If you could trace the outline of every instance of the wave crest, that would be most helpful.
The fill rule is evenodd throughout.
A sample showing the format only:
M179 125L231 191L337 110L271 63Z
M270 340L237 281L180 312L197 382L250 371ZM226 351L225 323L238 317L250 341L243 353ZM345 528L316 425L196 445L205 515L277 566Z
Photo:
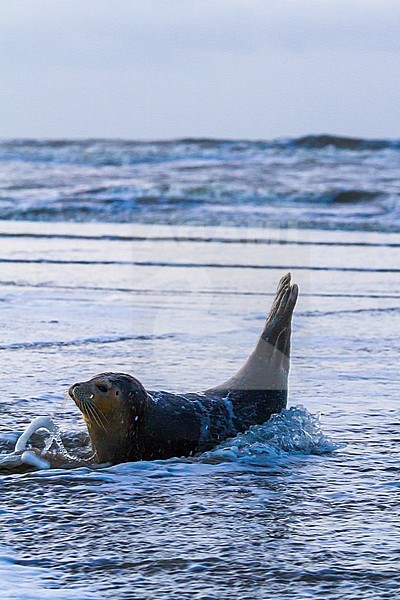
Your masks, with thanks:
M328 135L309 135L296 138L292 142L294 146L303 148L314 149L321 149L331 146L337 149L344 150L351 150L355 151L360 150L364 150L377 151L389 148L398 148L400 144L398 140L377 139L359 138L355 138L342 136Z

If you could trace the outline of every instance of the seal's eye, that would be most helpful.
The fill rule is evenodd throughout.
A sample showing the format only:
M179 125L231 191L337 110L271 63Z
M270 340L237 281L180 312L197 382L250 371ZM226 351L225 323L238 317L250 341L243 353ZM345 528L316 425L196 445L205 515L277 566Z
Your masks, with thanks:
M118 396L119 394L119 390L116 390L115 395Z
M108 389L105 385L101 384L97 384L96 386L99 391L105 393L109 390Z

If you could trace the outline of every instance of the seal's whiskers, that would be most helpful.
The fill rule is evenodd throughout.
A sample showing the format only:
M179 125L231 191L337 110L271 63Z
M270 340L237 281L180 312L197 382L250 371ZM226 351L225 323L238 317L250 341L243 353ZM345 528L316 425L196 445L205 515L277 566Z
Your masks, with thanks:
M65 407L69 398L70 398L69 392L67 389L64 395L62 403L60 408L62 409L60 410L64 410Z
M87 400L83 402L83 407L85 411L87 411L88 415L95 421L97 425L103 429L107 433L107 429L106 424L108 424L107 420L104 415L100 410L93 402Z

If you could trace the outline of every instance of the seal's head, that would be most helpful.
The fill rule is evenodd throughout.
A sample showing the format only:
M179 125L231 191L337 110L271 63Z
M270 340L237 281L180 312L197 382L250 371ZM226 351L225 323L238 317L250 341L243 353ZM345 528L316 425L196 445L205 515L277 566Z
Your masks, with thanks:
M141 457L140 446L140 430L146 411L149 399L145 389L139 381L130 375L119 373L102 373L85 382L77 383L70 387L69 394L82 413L87 426L93 449L99 463L110 462L114 464L131 460L136 460Z

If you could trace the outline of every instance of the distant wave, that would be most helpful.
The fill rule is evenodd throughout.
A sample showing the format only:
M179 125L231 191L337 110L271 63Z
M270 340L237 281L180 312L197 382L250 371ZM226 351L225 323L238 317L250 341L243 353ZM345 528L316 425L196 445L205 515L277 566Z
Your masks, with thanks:
M342 191L338 191L328 195L326 199L334 203L340 203L345 204L366 202L380 198L384 199L384 194L380 194L377 192L370 192L363 190L344 190Z
M400 149L400 140L371 139L346 137L330 135L309 135L293 139L289 144L293 144L294 146L312 149L322 149L331 146L337 149L346 150L362 150L375 151L383 150L387 148L396 149Z
M269 150L294 150L298 148L313 150L331 148L339 150L364 151L400 150L400 139L382 139L356 138L323 134L324 135L310 135L294 138L279 138L271 140L244 140L209 138L186 138L174 140L162 140L146 141L107 139L86 139L82 140L66 139L30 139L0 140L0 160L15 160L45 162L69 162L83 164L118 166L130 165L142 162L157 162L179 158L183 159L202 155L211 158L226 155L237 155L250 152L261 152Z
M88 221L264 227L285 227L385 231L400 231L400 196L398 182L400 166L400 140L379 140L343 137L331 135L311 135L295 138L261 141L214 139L190 139L145 142L125 140L0 140L0 219L51 221Z

